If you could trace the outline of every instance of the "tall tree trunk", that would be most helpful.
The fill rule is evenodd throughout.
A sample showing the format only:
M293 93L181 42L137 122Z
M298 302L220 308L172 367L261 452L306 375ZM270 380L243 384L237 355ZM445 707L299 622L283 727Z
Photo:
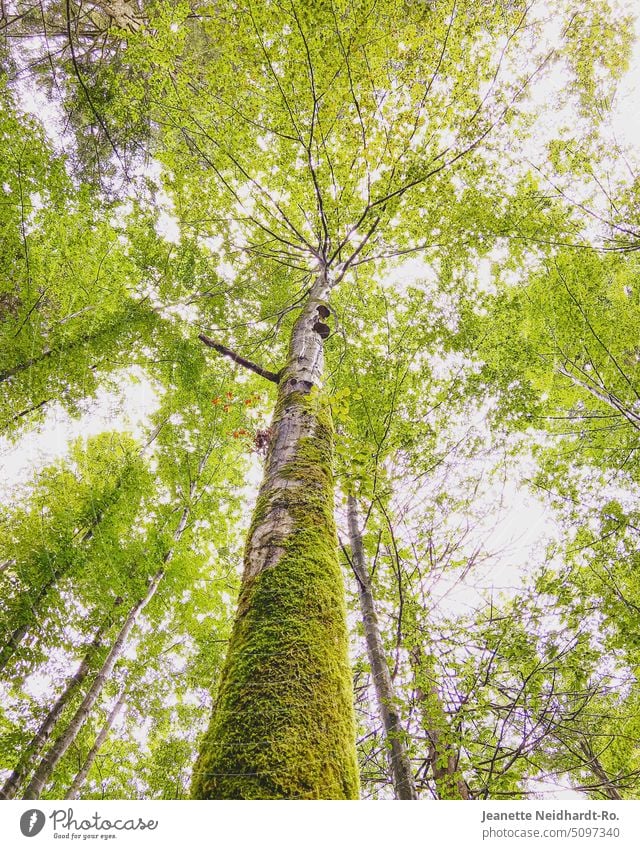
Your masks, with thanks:
M68 682L65 688L56 701L27 746L19 762L0 790L0 799L13 799L31 769L34 762L48 741L62 712L72 697L79 689L89 673L93 657L102 644L102 639L111 622L111 615L97 631L91 644L77 670Z
M358 585L360 604L366 640L368 658L372 673L378 706L386 736L390 749L390 763L396 798L404 800L414 800L418 799L413 779L412 769L403 739L404 733L396 706L398 701L394 689L382 641L371 584L371 580L364 553L361 534L358 523L358 511L356 498L349 494L347 505L350 548Z
M427 736L428 758L438 799L471 800L473 797L469 787L460 770L458 749L453 742L449 719L434 681L429 681L426 688L422 685L425 678L424 663L421 648L417 646L410 651L410 660L414 676L415 690L421 714L423 728Z
M5 421L0 424L0 433L7 429L8 429L11 424L20 419L52 402L54 398L47 398L13 415Z
M265 470L245 548L244 569L234 627L209 728L202 742L191 793L196 798L233 799L315 798L356 799L359 790L351 677L347 652L346 612L333 513L333 429L329 409L314 391L321 387L323 368L323 339L330 283L325 269L320 269L292 332L287 362L280 376Z
M7 368L0 373L0 383L13 378L32 367L46 361L54 355L65 356L78 349L82 349L87 343L96 342L108 339L110 334L122 328L126 329L136 322L154 316L154 310L148 310L142 301L141 303L124 303L122 312L115 315L111 321L105 326L100 326L98 330L84 333L69 341L61 341L56 345L50 348L46 348L34 356ZM139 316L137 310L141 311Z
M89 772L114 723L118 717L124 705L126 696L126 687L124 687L116 703L109 714L83 764L81 768L76 775L64 799L70 800L77 799Z
M5 370L4 372L0 372L0 384L10 378L11 378L34 365L45 360L53 354L55 353L55 349L46 349L36 356L22 362ZM84 341L84 337L81 337L81 341Z
M32 597L29 593L29 606L32 616L26 619L14 628L0 651L0 674L4 670L35 623L40 603L45 599L49 592L69 570L72 563L68 563L63 567L53 571L49 579ZM82 545L93 537L95 529L102 519L103 512L96 515L90 526L81 537L78 545ZM121 481L117 481L116 488L120 486Z
M556 371L563 376L567 378L575 385L580 387L611 408L615 410L627 420L635 429L640 430L640 415L612 392L603 387L601 387L594 382L588 382L579 378L563 367L557 367Z

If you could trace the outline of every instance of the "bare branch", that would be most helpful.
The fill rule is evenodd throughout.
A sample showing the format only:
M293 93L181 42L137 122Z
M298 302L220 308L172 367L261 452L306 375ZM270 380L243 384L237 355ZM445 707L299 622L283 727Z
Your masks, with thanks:
M229 358L238 364L248 369L270 381L278 384L280 379L280 373L274 373L243 357L227 347L221 344L216 342L201 332L198 337L205 345L212 348L224 356Z

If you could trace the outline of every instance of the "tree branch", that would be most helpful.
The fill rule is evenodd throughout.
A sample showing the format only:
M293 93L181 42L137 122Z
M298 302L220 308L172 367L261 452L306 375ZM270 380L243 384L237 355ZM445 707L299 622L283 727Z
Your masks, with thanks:
M278 384L280 379L280 373L275 373L263 368L257 364L241 356L225 346L216 342L201 332L198 337L205 345L212 348L224 356L229 358L238 364L252 371L270 381Z

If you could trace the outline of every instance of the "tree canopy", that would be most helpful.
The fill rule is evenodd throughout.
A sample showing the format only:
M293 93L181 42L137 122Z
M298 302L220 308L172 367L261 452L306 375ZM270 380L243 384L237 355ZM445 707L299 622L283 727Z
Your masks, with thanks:
M631 9L603 0L557 3L397 0L241 0L218 3L159 0L21 0L3 5L0 26L0 434L4 459L28 468L8 481L0 513L1 798L292 798L531 799L564 792L595 799L637 798L640 782L638 711L637 448L640 428L637 150L613 130L634 47Z

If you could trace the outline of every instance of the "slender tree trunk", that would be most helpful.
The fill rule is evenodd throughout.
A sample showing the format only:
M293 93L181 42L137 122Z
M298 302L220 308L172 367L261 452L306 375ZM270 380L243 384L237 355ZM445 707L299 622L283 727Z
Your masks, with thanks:
M369 662L372 672L378 707L390 749L390 763L396 798L404 800L417 800L411 765L403 739L404 733L396 706L398 702L394 689L382 641L371 584L371 579L364 554L361 534L358 523L358 511L356 498L349 494L347 506L350 548L358 585L361 611L364 628Z
M68 571L71 563L53 572L51 577L36 593L34 597L29 596L29 606L32 616L26 619L14 628L0 651L0 674L4 670L33 626L37 616L38 606L45 599L49 592ZM103 514L99 513L94 519L90 526L80 539L80 546L93 537L96 527L102 519Z
M1 430L3 431L9 428L9 426L20 419L52 402L55 399L47 398L15 414L5 421L2 424Z
M49 358L56 351L53 349L46 349L38 355L14 366L0 373L0 383L19 374L32 366Z
M558 367L557 372L592 395L600 401L615 410L625 418L635 429L640 430L640 415L636 412L628 405L622 401L613 393L592 383L582 380L563 367Z
M458 750L454 743L448 718L435 683L431 681L425 689L422 684L424 677L422 650L416 646L410 651L410 660L414 675L415 690L422 717L422 725L427 737L428 757L438 798L445 799L471 800L473 798L470 789L459 768L459 759Z
M76 775L64 799L70 800L77 799L89 772L114 723L118 717L124 705L126 696L126 688L123 688L118 700L109 714L96 739L84 763L79 771Z
M35 356L8 368L0 373L0 383L16 376L34 366L46 361L55 354L63 356L83 347L88 343L105 339L116 330L121 327L125 328L137 320L136 309L145 307L141 304L125 304L123 312L115 316L112 322L96 331L84 333L69 342L61 342L57 345L43 350ZM147 315L152 316L153 311L149 311ZM143 312L141 318L146 317Z
M164 574L164 568L161 568L150 581L146 594L131 609L112 647L96 677L65 731L57 740L41 761L23 795L23 799L35 799L39 798L55 767L78 735L111 674L116 663L120 658L127 644L128 639L140 613L153 597Z
M270 445L263 478L245 548L244 570L234 627L209 729L202 742L191 791L195 798L236 799L313 798L351 799L359 796L351 674L348 663L346 613L333 514L333 431L330 412L316 391L321 387L323 368L323 338L330 285L325 269L320 270L292 332L287 362L279 377L277 404L273 414Z
M10 799L14 798L25 778L31 770L34 762L50 738L57 722L66 706L72 697L79 689L89 673L92 660L102 643L103 637L111 622L110 615L97 631L89 648L75 673L69 680L65 688L56 701L27 746L19 762L5 783L0 791L0 799Z

